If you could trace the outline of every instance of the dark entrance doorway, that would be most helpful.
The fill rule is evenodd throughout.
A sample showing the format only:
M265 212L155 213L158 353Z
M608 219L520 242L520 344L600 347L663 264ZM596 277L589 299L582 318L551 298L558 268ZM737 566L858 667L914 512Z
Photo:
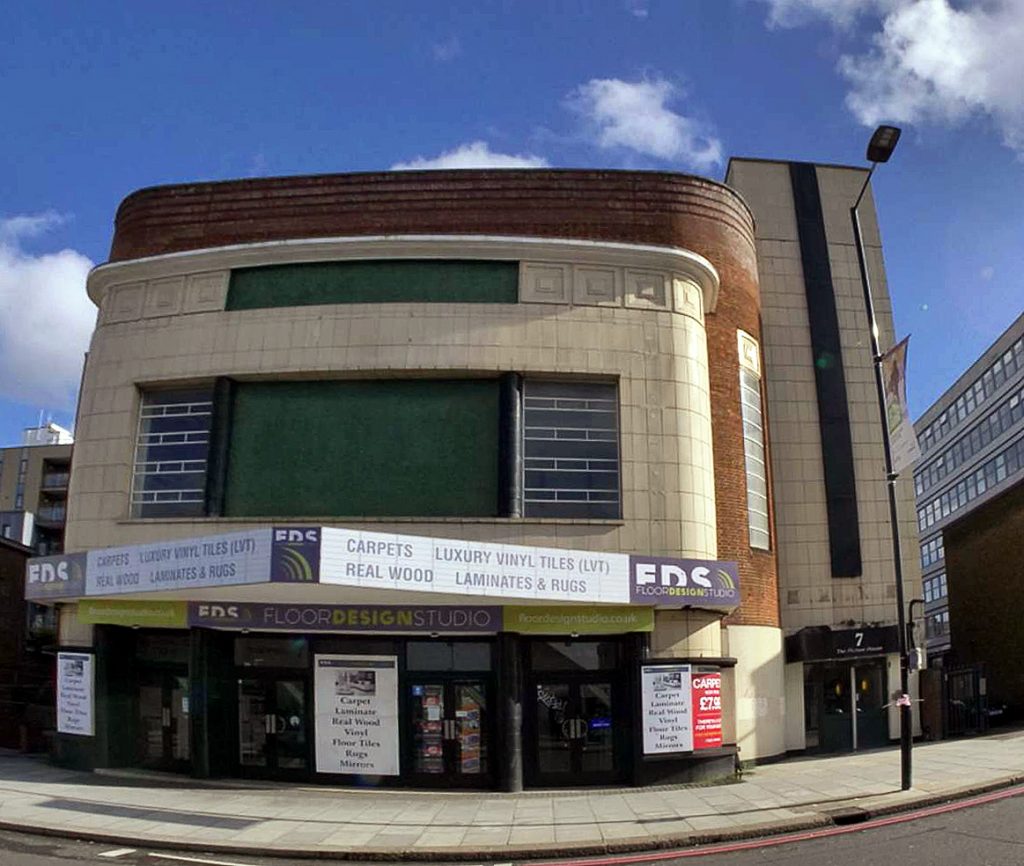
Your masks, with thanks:
M145 669L140 672L138 691L138 715L137 764L143 767L180 771L187 770L190 759L188 667L176 671Z
M191 755L189 675L190 641L188 634L141 632L135 635L134 655L137 662L136 685L135 765L147 768L183 772L189 770Z
M275 774L304 774L309 768L309 743L306 714L306 679L280 679L270 676L238 679L239 717L239 764L241 769L254 775Z
M532 641L529 650L529 670L524 710L525 782L532 786L552 786L616 784L624 780L628 771L629 717L628 694L623 674L625 647L615 639L595 641Z
M307 776L311 765L311 738L309 734L309 705L308 647L305 638L257 638L239 637L235 643L235 660L237 669L238 731L237 763L241 775L261 777L294 778Z
M822 752L838 752L876 748L888 745L889 737L886 692L887 672L885 658L869 658L853 663L805 664L805 724L807 749Z
M492 646L488 641L410 641L406 647L406 671L404 682L407 739L405 773L408 780L421 786L490 788L494 782Z

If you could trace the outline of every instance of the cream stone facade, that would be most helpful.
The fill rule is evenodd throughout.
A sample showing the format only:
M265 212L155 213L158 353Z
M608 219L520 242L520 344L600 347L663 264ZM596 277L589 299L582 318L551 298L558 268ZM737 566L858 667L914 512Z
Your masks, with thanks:
M853 453L862 571L856 577L832 577L828 526L824 519L826 498L814 356L799 232L789 162L733 159L727 181L742 192L755 214L763 324L763 342L778 554L781 622L787 636L806 628L850 629L888 625L896 621L896 590L881 426L862 285L850 214L867 170L825 165L815 166L837 316ZM859 211L882 351L895 344L893 318L873 197L869 186ZM921 597L921 585L912 475L905 473L896 483L905 600ZM786 665L786 749L801 750L808 746L803 735L804 690L796 685L803 675L803 664ZM898 663L893 678L891 657L887 659L886 702L899 682ZM892 735L899 729L895 711L889 713Z
M437 374L471 377L506 369L525 373L570 370L576 375L618 379L621 397L622 489L626 519L619 521L542 521L525 519L366 520L375 531L418 531L433 535L524 544L558 542L581 548L713 559L717 554L715 504L705 309L713 313L719 280L711 264L692 252L594 243L544 243L522 239L428 238L266 244L101 266L90 277L89 292L102 311L86 365L68 529L69 550L203 534L255 525L251 521L211 518L149 521L130 519L129 496L140 388L228 376L239 379L377 377ZM225 267L280 264L284 262L373 258L444 258L460 256L520 261L520 303L507 305L360 304L224 311L228 270L208 271L214 261Z

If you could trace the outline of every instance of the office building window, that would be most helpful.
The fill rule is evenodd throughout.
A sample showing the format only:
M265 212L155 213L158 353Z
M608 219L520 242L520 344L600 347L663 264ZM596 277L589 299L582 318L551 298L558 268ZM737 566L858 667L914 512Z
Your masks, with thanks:
M949 614L948 610L943 610L927 617L925 623L926 638L933 639L943 637L949 634Z
M924 601L927 603L946 597L947 593L946 575L944 572L926 579L923 582Z
M941 560L944 558L944 551L943 536L939 535L921 544L921 567L925 568L932 564Z
M934 459L915 473L915 493L921 495L959 467L967 462L976 454L986 448L1003 434L1017 426L1024 418L1024 385L1013 393L968 432L964 434Z
M919 530L923 532L940 521L959 510L965 505L1018 472L1024 465L1024 437L1016 441L981 465L977 470L937 497L917 509Z
M1019 370L1024 369L1024 337L1020 337L977 378L953 403L922 431L919 440L922 450L926 453L946 437L959 423L965 419L1009 378Z
M526 517L598 518L616 519L621 516L617 385L612 384L526 380L523 390L523 507Z
M749 533L750 547L768 550L770 546L767 479L760 380L758 376L746 368L740 368L740 388L746 471Z
M205 510L206 476L213 403L211 388L194 388L185 390L152 391L143 394L136 445L131 504L132 516L153 518L202 515Z

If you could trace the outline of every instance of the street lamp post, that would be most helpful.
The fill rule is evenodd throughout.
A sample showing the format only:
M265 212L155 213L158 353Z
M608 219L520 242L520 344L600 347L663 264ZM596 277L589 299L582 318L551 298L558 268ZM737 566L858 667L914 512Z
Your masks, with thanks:
M898 626L898 642L900 665L900 697L897 701L900 727L901 790L910 790L912 782L912 719L909 695L909 664L901 554L895 482L898 476L893 470L882 370L882 354L879 349L878 330L858 211L859 206L877 164L887 162L899 140L901 129L891 126L878 126L868 145L867 158L872 165L856 200L850 211L869 327L877 396L882 425L885 466L892 537Z

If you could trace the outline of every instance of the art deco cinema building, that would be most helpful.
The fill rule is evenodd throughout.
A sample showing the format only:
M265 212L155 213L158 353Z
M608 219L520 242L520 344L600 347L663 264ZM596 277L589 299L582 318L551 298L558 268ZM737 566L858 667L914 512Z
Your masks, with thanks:
M59 605L63 659L85 658L67 673L90 680L79 720L66 719L56 749L63 760L92 766L157 765L204 775L515 789L523 785L638 784L727 773L735 763L785 752L785 666L763 406L760 295L752 213L736 191L710 180L678 174L587 170L475 170L289 177L160 187L133 192L118 209L110 260L93 271L87 288L100 313L86 366L77 428L64 561L36 560L29 593ZM361 718L349 741L335 731Z

